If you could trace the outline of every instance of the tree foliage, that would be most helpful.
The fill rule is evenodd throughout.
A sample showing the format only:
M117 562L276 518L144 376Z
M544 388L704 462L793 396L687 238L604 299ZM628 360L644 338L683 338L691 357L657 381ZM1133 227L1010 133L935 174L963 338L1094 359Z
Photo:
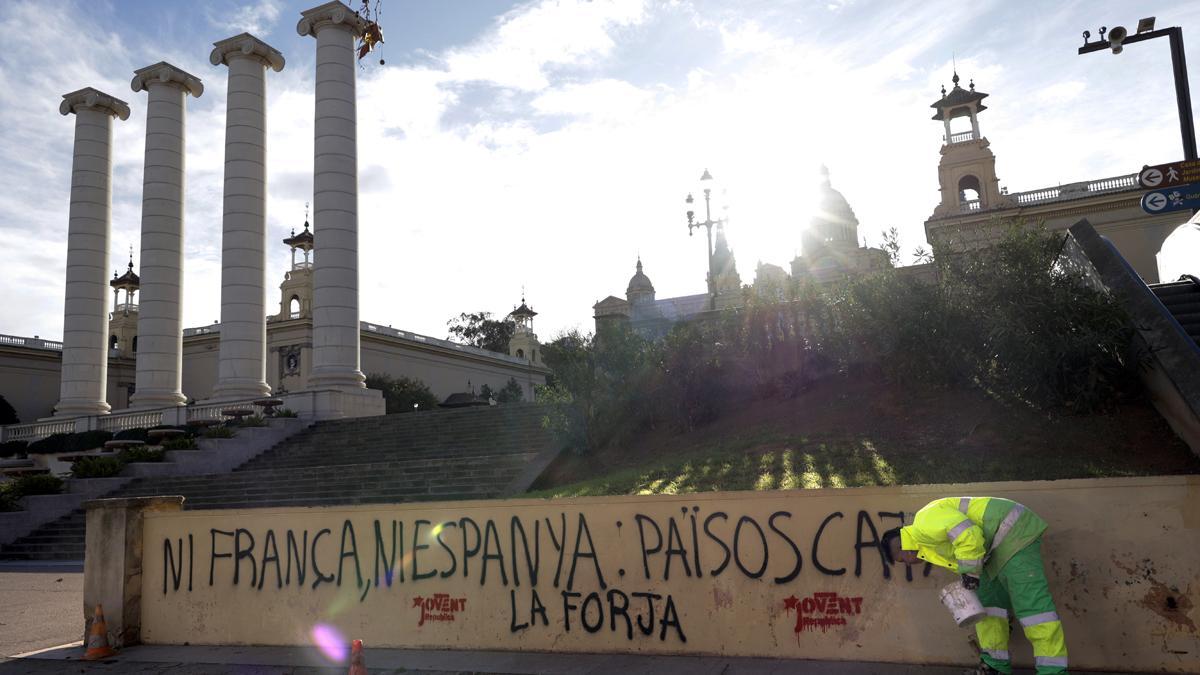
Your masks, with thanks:
M487 350L507 354L509 349L509 343L515 331L515 322L508 318L493 320L491 312L476 312L474 313L463 313L447 322L450 340Z
M395 378L387 374L373 373L366 376L366 386L371 389L377 389L383 392L385 403L385 413L390 414L429 410L436 408L439 402L437 398L426 384L418 379L405 377Z
M510 377L504 387L493 391L488 384L482 384L480 392L480 397L484 399L493 399L499 404L514 403L521 402L524 398L524 391L520 384L514 377Z
M547 421L573 447L582 451L620 442L633 433L660 425L689 430L719 417L726 408L757 398L796 395L830 373L868 367L896 379L950 386L974 386L1009 402L1062 413L1102 410L1140 391L1132 347L1133 326L1123 309L1060 256L1063 235L1014 225L996 245L961 253L940 253L934 261L938 278L933 282L893 268L822 288L810 282L793 282L782 301L772 295L748 294L746 305L711 319L679 323L660 339L647 341L623 324L605 325L596 336L569 330L543 346L544 361L554 374L537 393L537 401L556 404Z

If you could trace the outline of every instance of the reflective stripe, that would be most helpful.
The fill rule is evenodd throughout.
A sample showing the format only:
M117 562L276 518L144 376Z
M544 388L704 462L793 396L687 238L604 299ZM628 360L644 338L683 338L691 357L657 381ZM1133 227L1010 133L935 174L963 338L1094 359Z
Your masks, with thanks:
M985 611L987 615L995 617L1003 618L1007 619L1008 615L1008 611L1004 608L994 607L986 607Z
M960 573L975 571L979 570L980 560L957 560L957 566Z
M959 509L965 516L968 512L969 506L971 499L970 497L961 497L959 505Z
M973 522L969 519L965 519L948 532L948 539L953 542L971 527L973 526Z
M1060 620L1059 617L1055 611L1050 611L1020 618L1019 620L1022 626L1027 627Z
M1068 666L1068 658L1065 656L1057 657L1037 656L1035 659L1035 666L1057 666L1065 668Z
M998 527L992 542L991 550L996 550L1014 526L1021 515L1025 512L1025 507L1020 504L1015 504L1012 510L1007 514Z
M999 661L1010 661L1010 654L1008 650L990 649L983 649L982 652Z

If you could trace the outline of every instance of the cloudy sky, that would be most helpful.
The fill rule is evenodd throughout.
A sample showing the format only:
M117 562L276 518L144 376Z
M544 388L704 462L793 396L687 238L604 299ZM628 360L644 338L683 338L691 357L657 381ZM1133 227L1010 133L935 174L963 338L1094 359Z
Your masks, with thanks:
M996 155L1001 184L1015 191L1119 175L1181 158L1169 53L1165 39L1132 46L1122 54L1076 55L1081 31L1158 15L1158 26L1183 25L1193 45L1200 42L1200 2L1013 2L607 0L382 0L383 51L362 61L359 76L361 318L442 338L447 319L463 311L509 312L525 288L543 339L572 326L591 328L591 304L609 294L622 295L639 253L661 297L704 291L704 239L687 236L683 199L706 166L718 179L742 279L750 282L758 260L785 265L796 253L822 163L856 211L868 243L878 243L882 229L898 227L906 254L924 242L923 222L937 203L937 162L942 130L929 107L953 68L991 96L980 124ZM316 0L61 0L0 2L0 182L0 234L3 238L1 333L60 337L73 118L57 114L61 94L90 85L130 102L131 118L116 124L111 268L124 269L129 245L138 248L146 95L129 90L133 70L164 59L202 78L206 93L188 101L185 324L202 326L218 319L225 69L208 64L211 42L248 30L285 53L285 71L269 74L269 231L268 306L275 305L289 253L279 241L302 222L312 189L313 41L294 32L299 13ZM1192 89L1200 92L1200 57L1193 56Z

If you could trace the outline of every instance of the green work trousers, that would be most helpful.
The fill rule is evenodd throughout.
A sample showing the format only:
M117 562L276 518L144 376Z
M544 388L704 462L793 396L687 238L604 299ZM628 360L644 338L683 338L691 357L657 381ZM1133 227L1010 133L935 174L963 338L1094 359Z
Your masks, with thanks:
M977 594L989 615L976 624L976 632L982 652L981 657L984 663L1003 673L1011 673L1012 669L1008 646L1010 631L1009 616L1015 616L1033 647L1037 675L1066 673L1068 664L1064 634L1045 576L1041 553L1041 542L1039 538L1013 555L993 579L982 578Z

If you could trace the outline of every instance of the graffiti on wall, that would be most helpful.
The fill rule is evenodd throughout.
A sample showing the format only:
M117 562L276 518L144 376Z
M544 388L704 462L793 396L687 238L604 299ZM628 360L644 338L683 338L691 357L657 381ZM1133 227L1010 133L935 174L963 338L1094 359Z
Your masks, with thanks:
M338 527L213 527L161 539L162 596L195 593L217 586L248 588L257 593L312 592L328 587L351 591L361 604L410 590L405 602L417 626L454 624L467 615L469 588L505 595L507 630L511 634L542 630L612 634L627 640L688 641L688 628L681 619L680 603L697 602L697 596L680 597L668 590L683 580L747 580L789 589L782 608L795 618L795 632L838 627L863 611L863 597L847 597L799 584L803 574L815 579L869 575L891 579L893 572L879 548L880 534L904 521L901 511L805 514L806 529L791 510L776 510L764 516L718 510L707 512L698 505L685 505L674 515L634 512L631 517L601 521L580 509L536 517L522 513L492 518L461 517L440 519L367 517L343 518ZM621 542L623 550L598 546L598 533L607 542ZM714 586L710 596L719 607L722 593L732 595ZM913 581L913 569L904 569L905 580ZM836 550L829 541L843 542Z

